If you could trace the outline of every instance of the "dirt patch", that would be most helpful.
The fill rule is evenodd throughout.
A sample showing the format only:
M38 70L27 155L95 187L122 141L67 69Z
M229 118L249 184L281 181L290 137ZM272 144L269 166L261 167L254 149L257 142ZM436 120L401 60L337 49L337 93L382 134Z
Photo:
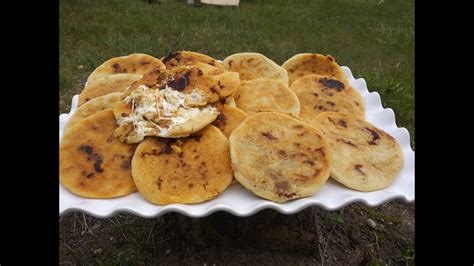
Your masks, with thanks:
M139 262L139 264L200 264L204 265L239 264L312 264L327 264L350 265L387 263L392 264L414 264L414 204L393 201L377 208L369 208L357 202L337 211L328 212L313 206L293 215L284 215L271 210L265 210L249 217L236 217L228 213L218 212L203 218L191 218L178 214L172 213L153 219L140 218L130 214L121 214L109 219L99 219L80 213L72 213L60 219L60 262L83 264L88 263L101 263L110 264Z

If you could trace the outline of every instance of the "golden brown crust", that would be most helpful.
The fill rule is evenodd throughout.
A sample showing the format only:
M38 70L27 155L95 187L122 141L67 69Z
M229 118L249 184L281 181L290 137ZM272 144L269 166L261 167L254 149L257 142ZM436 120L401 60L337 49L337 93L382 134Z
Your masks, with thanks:
M361 118L365 118L365 110L362 98L358 92L344 82L331 77L318 75L309 75L295 81L290 87L296 94L300 102L300 117L308 121L312 119L320 113L328 111L345 112L350 113Z
M229 140L232 164L235 178L245 187L258 196L277 202L282 202L312 195L325 183L329 176L330 168L330 161L329 150L324 138L318 130L312 126L284 114L275 112L262 112L247 117L231 134Z
M284 84L288 85L288 75L285 69L280 66L270 59L263 55L258 53L236 53L225 58L223 62L225 68L229 71L238 72L240 76L240 81L250 80L260 78L264 78L277 79L281 80Z
M117 126L111 109L106 109L84 119L71 128L63 137L60 144L60 180L63 185L73 193L83 197L92 198L112 198L127 195L136 191L136 188L131 175L131 162L136 146L125 144L121 142L113 136L114 131Z
M113 108L116 102L120 100L121 92L115 92L95 98L87 102L83 105L79 107L69 120L64 129L64 132L66 132L72 127L79 122L88 117L101 111L106 109Z
M300 112L300 103L295 93L279 80L261 78L243 82L235 94L235 99L237 107L249 114L265 111L273 111L280 112L296 116L298 116Z
M109 75L120 74L132 74L143 75L149 72L153 69L158 67L164 69L165 65L158 59L152 56L145 54L136 53L125 56L117 57L108 60L98 67L92 72L88 78L88 83L100 77Z
M139 144L132 162L132 174L138 189L145 199L154 204L187 203L197 203L212 199L224 191L230 184L232 180L232 172L230 163L228 142L224 135L214 126L209 126L189 137L178 139L168 139L149 137Z
M388 187L395 179L403 165L403 154L399 145L395 139L387 133L366 121L349 114L333 112L323 112L310 122L310 123L319 129L326 138L332 151L331 177L350 188L361 191L372 191L382 189Z
M336 62L334 58L330 55L325 56L320 54L312 53L301 53L295 55L283 63L282 67L287 71L289 78L289 83L290 85L296 80L307 75L316 74L320 75L331 76L341 80L346 80L346 78L340 67Z
M81 106L87 102L95 98L112 93L117 92L122 92L126 90L132 83L136 81L142 77L141 75L131 74L117 74L113 75L108 75L100 77L87 83L87 84L83 90L79 95L78 106Z
M199 63L203 63L210 66L223 70L224 70L223 64L217 60L207 55L199 53L188 51L177 51L169 54L161 59L165 65L167 69L172 69L179 66L193 66Z

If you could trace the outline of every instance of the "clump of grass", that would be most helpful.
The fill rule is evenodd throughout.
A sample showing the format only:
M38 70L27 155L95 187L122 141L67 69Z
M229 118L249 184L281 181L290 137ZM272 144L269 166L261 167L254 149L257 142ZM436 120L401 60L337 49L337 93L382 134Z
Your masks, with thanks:
M329 214L329 218L332 223L335 224L343 225L345 221L344 220L342 214L341 214L337 212L332 212Z
M414 247L410 246L406 246L399 250L395 258L396 261L399 262L404 262L408 265L414 265L415 255L415 251Z
M394 224L398 224L402 222L401 221L398 217L386 214L377 210L373 208L363 208L364 212L366 213L368 217L372 219L380 222L384 221L385 222L390 222Z

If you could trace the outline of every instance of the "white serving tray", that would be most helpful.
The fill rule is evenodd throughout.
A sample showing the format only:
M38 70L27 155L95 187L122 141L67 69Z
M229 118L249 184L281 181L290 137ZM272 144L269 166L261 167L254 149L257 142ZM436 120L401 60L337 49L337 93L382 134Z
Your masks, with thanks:
M390 134L400 143L404 156L404 165L393 184L385 189L372 192L360 192L349 189L330 179L320 190L310 197L298 199L284 203L276 203L257 197L237 183L232 185L216 198L209 201L197 204L173 204L162 206L154 205L146 201L138 192L124 197L109 199L88 199L77 196L68 191L65 187L59 184L60 200L59 212L61 216L70 211L77 210L98 217L108 217L120 212L129 212L144 217L155 217L170 212L176 212L193 217L202 217L218 211L225 211L238 216L248 216L264 209L269 208L285 214L295 213L309 206L319 206L327 210L335 210L355 201L362 202L369 206L376 206L395 198L400 198L408 202L414 201L414 152L411 148L408 129L397 127L393 110L383 108L379 94L375 92L369 93L364 78L355 79L348 67L343 66L342 68L349 80L350 85L360 93L365 103L367 120ZM71 110L69 114L61 114L59 138L61 140L64 127L71 116L76 111L78 100L78 94L72 98Z

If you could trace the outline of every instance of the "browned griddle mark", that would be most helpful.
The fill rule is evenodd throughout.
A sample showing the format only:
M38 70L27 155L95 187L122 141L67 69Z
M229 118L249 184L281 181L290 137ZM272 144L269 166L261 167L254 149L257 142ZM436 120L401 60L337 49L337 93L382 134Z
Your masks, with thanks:
M293 128L298 129L303 129L303 125L297 125L293 126Z
M284 197L291 198L295 196L297 194L295 193L289 193L288 191L290 188L290 183L287 181L278 181L274 183L274 189L277 191L274 193L280 197ZM272 174L272 179L277 180L280 178Z
M286 156L287 155L286 151L282 150L278 150L278 154L282 156Z
M217 116L216 120L213 121L212 124L213 125L221 129L224 127L227 121L227 119L223 113L221 113Z
M166 142L164 146L162 148L158 154L158 155L165 154L171 154L172 150L172 147L171 147L174 142L175 141L171 142L173 141L169 141L167 142Z
M79 150L84 152L88 155L91 155L93 152L93 148L91 146L87 145L81 145L79 148Z
M135 151L137 147L137 145L130 145L128 149L128 152L131 154L133 154Z
M159 190L161 190L161 187L163 180L159 177L157 181L157 185Z
M365 174L361 169L363 166L359 164L356 164L354 167L354 169L360 173L360 174L365 175Z
M312 160L306 160L304 161L303 162L303 163L313 165L315 165L315 162Z
M320 174L321 170L319 167L318 169L316 169L314 174L312 175L316 177L317 176Z
M87 154L88 155L87 160L93 160L94 162L94 170L97 172L103 172L103 168L102 170L101 165L103 162L102 156L95 152L94 153L92 146L88 145L81 145L79 148L79 150Z
M201 140L202 136L202 134L194 134L188 137L189 140L193 140L197 142L199 142Z
M198 170L201 175L203 179L207 179L207 176L208 170L206 166L206 163L205 162L201 162L200 166L199 164L199 168Z
M290 198L290 199L296 196L296 193L290 193L280 192L275 193L280 197L283 197Z
M114 139L115 138L113 134L109 136L106 141L108 143L112 143Z
M320 83L326 87L332 89L334 89L338 91L342 91L345 87L343 83L339 81L334 79L323 78L319 80L319 84Z
M355 144L350 141L345 140L340 138L337 139L338 142L342 142L348 145L355 147L357 147Z
M114 73L118 73L120 68L120 65L118 63L114 63L112 66L114 70Z
M212 85L214 86L210 87L211 92L212 92L217 94L218 92L217 87L216 89L217 85Z
M277 175L272 173L273 174L270 174L271 179L274 180L278 180L281 178Z
M317 93L313 93L314 96L317 97L320 95Z
M299 174L295 174L296 179L295 177L295 179L301 181L307 181L311 178L308 176Z
M321 156L325 156L325 153L322 147L321 148L315 149L314 152L317 152L321 154Z
M86 172L88 171L82 171L81 175L87 177L85 178L90 178L94 176L94 173L93 172L89 173Z
M141 153L141 157L143 158L147 155L154 156L158 156L164 154L168 155L172 153L173 150L171 146L176 142L176 140L170 139L165 139L164 142L164 146L158 151L157 149L153 148L152 147L151 151L145 151Z
M299 156L304 157L304 158L308 157L308 155L302 152L296 152L298 153L294 153L290 155L292 157L290 158L295 158Z
M207 182L203 184L204 191L205 190L207 190L207 187L209 183L206 181Z
M129 158L124 159L120 165L120 166L123 170L127 170L131 168L131 163L132 157L127 157Z
M335 103L331 101L326 101L327 104L333 107L335 106Z
M371 145L377 145L377 143L375 141L380 138L379 134L375 131L367 127L366 126L366 130L367 130L371 133L372 139L373 140L368 141L368 144Z
M219 85L220 89L224 89L225 87L225 85L221 84L221 83L218 79L218 87Z
M263 132L262 135L267 138L273 140L275 140L278 139L269 132Z
M180 55L181 53L179 52L173 52L169 53L165 58L163 58L162 62L165 63L166 63L171 60L174 59L176 59L177 62L179 62L181 58L180 59Z
M191 71L188 71L183 74L184 75L179 74L175 74L172 79L167 81L166 85L178 91L182 91L188 86L189 82L189 76L191 75Z
M343 126L341 127L347 128L347 122L346 121L341 119L341 120L338 121L338 125Z
M282 181L280 182L276 182L275 184L275 188L279 191L286 191L290 188L289 183L288 181Z
M297 136L301 137L305 135L307 132L305 131L298 133Z
M102 157L97 157L99 158L95 160L94 165L94 170L97 172L103 172L103 169L101 167L102 162L103 162L101 158Z
M332 118L328 117L327 118L332 124L336 125L336 123Z
M122 160L126 158L124 157L126 156L118 154L114 154L112 157L112 160L114 160L118 158L118 159L122 159Z

